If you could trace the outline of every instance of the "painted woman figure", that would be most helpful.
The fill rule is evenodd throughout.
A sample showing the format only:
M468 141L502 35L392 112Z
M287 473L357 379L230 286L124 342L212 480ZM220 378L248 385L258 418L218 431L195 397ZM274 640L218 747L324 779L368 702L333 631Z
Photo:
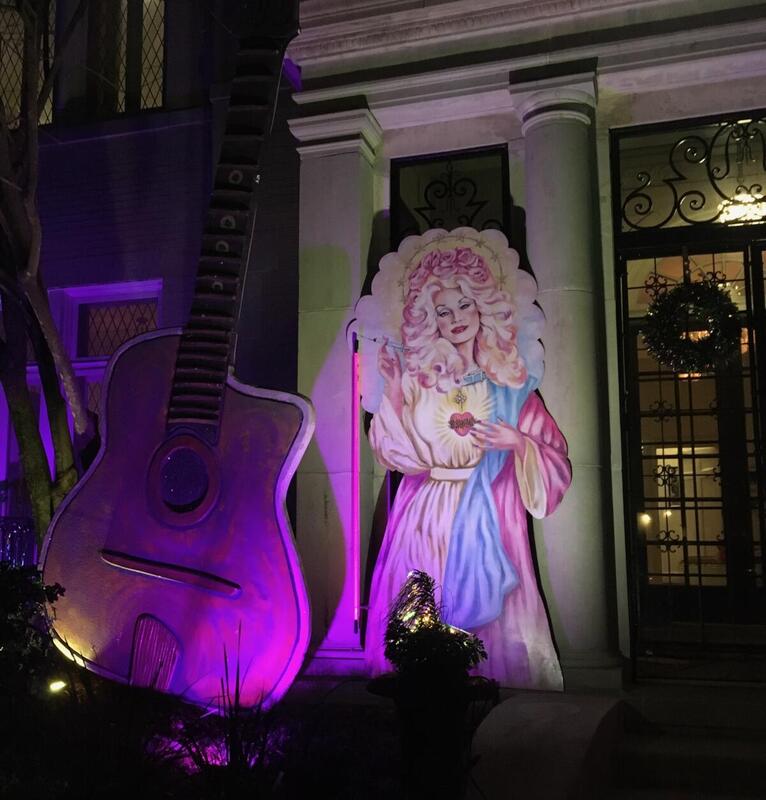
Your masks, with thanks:
M459 229L449 234L439 230L406 242L395 259L382 262L377 303L396 286L400 294L400 331L389 339L391 308L376 318L371 310L377 290L358 307L360 322L377 333L377 368L384 381L370 430L370 443L381 465L405 474L392 507L373 578L368 619L367 650L373 673L391 669L383 654L386 619L391 604L411 569L428 571L442 587L441 602L445 621L478 634L489 652L479 671L507 686L561 690L562 678L531 556L526 511L540 519L556 509L572 479L565 440L535 390L542 376L541 312L533 303L537 288L532 277L518 269L518 257L500 233Z

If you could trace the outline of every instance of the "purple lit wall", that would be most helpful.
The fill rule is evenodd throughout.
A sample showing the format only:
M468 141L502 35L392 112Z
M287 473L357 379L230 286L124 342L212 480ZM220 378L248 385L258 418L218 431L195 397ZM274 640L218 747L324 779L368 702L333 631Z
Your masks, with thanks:
M162 278L164 286L161 325L178 325L187 315L199 246L203 211L209 191L211 169L209 157L209 118L203 109L189 111L151 114L63 130L47 129L42 136L39 199L43 231L42 271L48 287Z
M237 353L236 373L240 379L266 388L295 391L297 384L298 278L298 215L299 159L294 140L287 127L287 118L296 112L289 85L284 80L274 125L264 153L262 185L249 270L245 286Z

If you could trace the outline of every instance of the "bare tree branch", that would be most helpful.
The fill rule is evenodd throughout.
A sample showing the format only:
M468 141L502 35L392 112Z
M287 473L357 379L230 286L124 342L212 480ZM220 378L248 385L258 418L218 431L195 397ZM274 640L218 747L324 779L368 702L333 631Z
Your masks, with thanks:
M54 452L55 480L52 486L52 504L54 509L76 482L77 476L72 441L68 431L67 408L61 394L54 360L37 320L32 317L29 326L29 335L33 346L46 406L47 420Z
M26 484L30 499L38 540L40 542L51 519L52 507L52 489L48 462L42 443L37 416L34 410L26 378L26 326L15 303L3 302L3 312L6 334L6 346L3 350L3 361L0 378L8 403L11 420L18 443ZM8 301L4 295L3 301Z
M36 196L39 168L39 115L37 102L39 75L38 65L39 47L37 4L33 9L31 0L26 0L24 13L25 29L24 35L25 47L23 111L23 118L26 149L26 174L24 202L30 232L25 266L20 275L20 282L38 321L43 335L50 349L73 419L75 429L79 435L87 430L88 418L69 356L64 347L50 309L48 297L39 274L42 234Z
M6 343L0 349L0 379L7 398L22 457L25 480L32 502L38 536L44 533L52 511L76 479L72 443L62 391L71 411L77 433L88 429L88 419L71 363L56 326L40 271L42 233L37 201L39 165L39 118L49 96L67 44L88 5L88 0L81 0L60 39L49 69L43 69L44 78L41 87L40 60L48 33L50 0L0 0L0 13L5 16L15 12L23 25L23 35L16 37L21 43L21 87L18 128L11 130L6 109L0 104L0 290L3 296L3 321L6 331ZM48 412L48 422L54 444L55 479L51 481L49 467L40 439L39 421L33 409L26 379L26 350L27 334L33 340Z

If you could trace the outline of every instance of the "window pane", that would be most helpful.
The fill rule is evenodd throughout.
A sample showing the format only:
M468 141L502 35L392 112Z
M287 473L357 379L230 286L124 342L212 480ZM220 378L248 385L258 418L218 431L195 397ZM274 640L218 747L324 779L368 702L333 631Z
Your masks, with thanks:
M9 127L17 127L20 110L22 75L23 26L20 15L14 10L3 7L0 11L0 95L5 113L5 118Z
M143 25L141 69L141 109L161 107L163 102L164 39L164 0L143 0Z
M79 307L78 356L89 357L111 355L122 343L137 335L157 328L157 303L156 299L130 301L123 303L84 304Z
M766 199L762 193L766 182L766 118L758 114L751 117L724 119L719 122L700 124L690 123L686 128L674 128L661 131L625 133L619 140L619 173L622 231L657 229L709 223L742 224L766 220Z
M392 192L391 205L392 239L395 246L406 236L419 234L433 228L453 229L457 227L468 226L481 230L491 228L502 230L509 236L510 198L508 182L507 152L506 148L492 148L478 152L454 153L435 157L395 160L392 164Z

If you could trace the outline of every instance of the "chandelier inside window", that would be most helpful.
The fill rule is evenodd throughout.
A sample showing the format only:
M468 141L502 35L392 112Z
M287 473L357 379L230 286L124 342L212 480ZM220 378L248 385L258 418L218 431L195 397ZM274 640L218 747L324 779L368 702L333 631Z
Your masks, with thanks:
M755 183L749 186L744 183L743 166L745 161L754 161L748 139L744 136L737 141L736 161L737 165L737 185L733 197L724 200L719 204L717 222L733 225L764 221L766 217L766 196L760 183Z

